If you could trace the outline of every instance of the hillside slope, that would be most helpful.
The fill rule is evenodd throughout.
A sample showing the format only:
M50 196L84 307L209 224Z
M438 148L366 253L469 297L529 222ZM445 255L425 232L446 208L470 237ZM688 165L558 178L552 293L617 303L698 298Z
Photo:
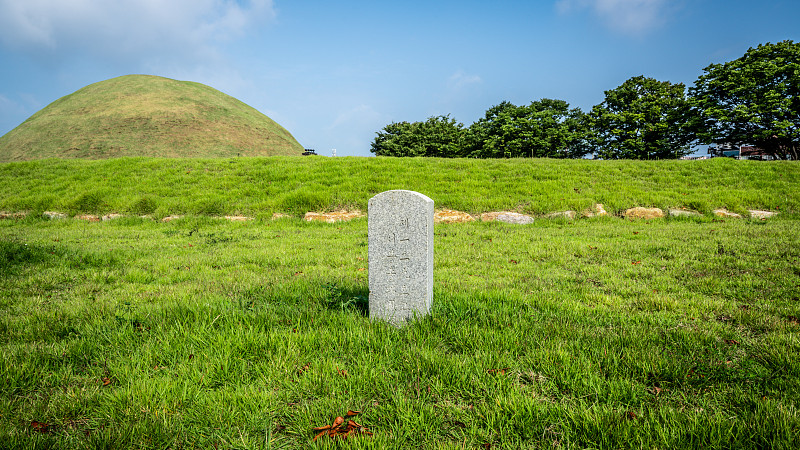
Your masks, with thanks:
M203 84L146 75L128 75L92 84L55 101L32 116L19 126L0 138L0 162L53 158L101 159L128 156L168 157L207 157L301 155L303 148L288 131L265 115L236 99Z
M391 189L407 189L420 192L434 200L437 209L446 208L477 214L492 211L513 211L536 215L565 210L583 211L600 202L611 215L635 206L694 209L707 214L720 207L746 215L748 209L779 211L782 216L800 213L800 196L795 195L800 182L800 161L741 161L724 158L696 161L679 161L507 159L493 160L424 158L292 157L264 158L118 158L106 160L43 160L0 164L0 211L98 213L152 214L160 218L171 214L272 216L275 212L302 215L309 211L332 211L342 209L367 210L368 200L376 194Z

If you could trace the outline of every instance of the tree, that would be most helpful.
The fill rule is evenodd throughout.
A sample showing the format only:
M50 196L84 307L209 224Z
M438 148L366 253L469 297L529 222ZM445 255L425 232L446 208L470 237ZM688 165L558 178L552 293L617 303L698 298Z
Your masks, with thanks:
M518 106L506 101L487 110L484 117L470 126L467 137L467 156L482 158L529 157L573 158L584 156L589 150L583 143L585 137L584 114L577 108L569 109L569 104L562 100L543 99L526 106Z
M432 116L424 122L406 122L392 123L384 127L382 131L378 132L369 150L377 156L412 156L447 157L451 158L462 156L464 133L464 126L448 116Z
M705 143L719 143L752 144L776 158L797 160L800 152L800 45L788 40L773 44L767 43L748 50L741 58L722 64L709 64L690 90L693 105L701 119L699 138Z
M605 92L605 100L600 104L594 106L590 114L591 127L593 131L592 140L595 147L595 156L604 159L661 159L676 158L690 153L690 147L695 139L690 105L685 94L685 86L681 83L675 84L660 81L642 76L637 76L629 79L617 88Z

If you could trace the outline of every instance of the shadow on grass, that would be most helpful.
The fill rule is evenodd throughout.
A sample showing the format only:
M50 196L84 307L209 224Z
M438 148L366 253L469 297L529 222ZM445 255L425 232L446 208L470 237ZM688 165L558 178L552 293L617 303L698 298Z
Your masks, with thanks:
M28 244L15 241L0 241L0 275L5 276L15 274L22 268L53 263L73 269L110 268L119 266L120 262L115 256L109 253L98 253L74 251L49 245Z
M335 282L329 282L324 285L327 294L325 298L325 303L330 310L341 311L356 311L363 316L367 316L369 311L369 289L365 286L342 286Z
M0 274L5 275L13 273L21 266L38 264L43 262L51 257L54 253L53 248L41 246L25 244L12 241L0 241Z

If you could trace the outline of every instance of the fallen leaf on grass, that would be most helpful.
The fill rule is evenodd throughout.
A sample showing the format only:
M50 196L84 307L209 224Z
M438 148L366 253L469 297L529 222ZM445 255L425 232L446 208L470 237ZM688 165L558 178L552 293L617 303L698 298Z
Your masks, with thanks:
M460 421L455 420L450 422L455 426L463 429L467 427L467 426L465 423Z
M345 417L353 417L361 412L359 411L348 410L347 414L343 417L338 415L332 424L313 428L313 431L317 434L311 439L314 441L326 434L331 438L337 438L346 439L349 437L361 434L372 436L373 434L364 426L352 420L347 420L345 425Z
M661 388L657 386L653 386L653 387L650 391L652 394L657 396L658 395L662 392L662 388Z
M349 376L348 372L344 369L339 369L337 368L338 373L343 377L346 378Z
M641 264L641 261L634 261L633 260L632 265L636 265Z
M487 372L489 374L498 374L503 375L508 371L511 369L507 367L506 368L496 369L488 369Z
M312 440L313 441L315 441L320 437L326 434L326 431L321 431L323 432L319 432L317 435L316 434Z
M637 414L633 411L630 410L625 413L625 418L629 420L632 420L637 418Z
M517 260L511 259L508 261L513 264L518 264L519 262Z
M32 421L31 424L31 428L35 431L42 433L46 433L50 432L50 426L46 423L41 422L37 421Z
M103 386L108 386L113 383L111 379L107 377L104 377L102 378Z

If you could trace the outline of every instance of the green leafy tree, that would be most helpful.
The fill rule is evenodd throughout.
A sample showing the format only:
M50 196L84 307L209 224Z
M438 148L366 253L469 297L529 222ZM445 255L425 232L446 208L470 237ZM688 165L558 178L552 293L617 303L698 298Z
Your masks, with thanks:
M506 101L487 110L484 117L469 127L467 137L467 156L482 158L527 157L571 158L582 157L590 150L584 143L586 135L584 115L578 108L570 109L568 103L562 100L543 99L526 106L518 106Z
M370 151L377 156L411 157L419 156L452 158L462 156L462 152L464 136L464 126L448 116L432 116L423 122L404 122L392 123L384 127L377 135L371 145Z
M748 50L741 58L722 64L709 64L690 90L693 104L702 119L699 137L705 143L720 143L753 144L778 159L798 159L800 151L800 45L789 40L773 44L767 43Z
M689 153L691 145L696 139L692 126L693 122L691 110L684 85L660 81L642 76L638 76L629 79L617 88L605 92L605 100L600 104L594 106L590 114L592 137L596 157L604 159L675 159Z

